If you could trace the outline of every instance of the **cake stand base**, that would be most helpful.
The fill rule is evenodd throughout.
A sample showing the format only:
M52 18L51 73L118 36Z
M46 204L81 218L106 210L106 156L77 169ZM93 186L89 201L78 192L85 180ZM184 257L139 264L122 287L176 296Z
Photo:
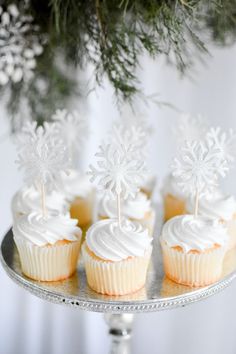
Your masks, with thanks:
M108 313L104 315L104 317L106 322L109 327L109 333L111 340L111 349L110 354L128 354L131 352L130 349L130 340L132 333L132 327L134 318L134 314L110 314Z

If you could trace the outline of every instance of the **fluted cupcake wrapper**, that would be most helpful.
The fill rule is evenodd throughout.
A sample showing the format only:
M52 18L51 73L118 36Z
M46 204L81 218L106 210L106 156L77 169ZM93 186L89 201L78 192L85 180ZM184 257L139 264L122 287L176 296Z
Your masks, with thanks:
M80 247L81 239L71 242L60 245L44 246L40 247L29 242L21 238L14 238L17 248L19 252L22 270L25 275L35 280L44 281L56 281L68 278L70 276L75 272L77 264Z
M163 252L164 269L167 277L176 282L185 285L196 287L205 286L215 282L219 279L222 273L222 269L223 261L226 249L225 247L221 247L213 249L211 251L203 253L185 253L181 251L174 249L170 247L163 241L161 241L161 244Z
M85 266L87 281L90 287L97 292L108 295L123 295L127 294L132 293L140 289L144 286L146 280L146 276L151 254L151 248L146 252L145 256L141 257L133 257L122 261L116 262L104 261L96 259L87 252L85 242L82 247L82 253Z
M227 249L230 250L236 247L236 217L235 217L231 219L233 220L228 221L226 225L227 225L229 237L228 245Z

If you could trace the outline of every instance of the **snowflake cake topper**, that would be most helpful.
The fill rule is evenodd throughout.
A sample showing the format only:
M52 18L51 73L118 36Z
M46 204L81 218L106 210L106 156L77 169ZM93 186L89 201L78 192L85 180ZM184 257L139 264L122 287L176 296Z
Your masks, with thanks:
M56 133L59 137L63 139L67 147L70 154L71 159L75 160L75 154L78 153L85 141L88 136L88 123L86 119L81 115L77 111L69 112L65 109L61 110L58 109L52 117L52 118L56 125Z
M55 125L47 124L43 127L38 127L33 121L32 123L28 122L23 128L21 138L18 140L19 144L18 160L16 162L19 166L19 168L24 170L25 174L25 182L30 185L34 185L41 190L43 215L46 215L45 198L45 186L49 187L56 186L59 181L60 175L60 171L62 170L66 171L68 167L69 161L66 148L61 140L54 136Z
M191 195L195 195L196 200L195 209L195 216L198 212L198 200L200 196L211 193L217 185L218 177L220 176L225 177L228 168L228 164L226 160L222 160L220 150L213 145L209 144L208 139L203 141L186 141L184 146L180 149L180 153L178 157L174 159L173 170L173 174L177 179L178 183L181 187L185 191Z
M208 123L206 118L199 114L195 117L187 113L184 113L179 116L178 121L174 128L172 128L173 133L176 137L177 143L180 147L182 145L183 141L187 140L192 141L197 140L201 140L203 136L205 136L206 133L208 128Z
M26 121L20 132L18 132L14 138L14 141L17 146L19 150L24 149L27 143L30 145L33 142L31 141L36 142L40 139L46 141L52 136L55 136L55 125L50 124L46 122L45 121L44 126L37 126L37 122L33 121Z
M15 4L11 4L7 6L0 6L0 81L0 85L5 85L9 82L17 83L23 80L26 82L30 80L33 76L33 71L36 66L36 57L42 54L43 50L43 43L44 41L39 34L39 30L38 26L34 25L32 16L20 12L21 9L25 11L26 6L22 5L20 10Z
M90 165L88 173L91 177L91 183L98 179L98 185L107 192L110 197L117 198L118 213L119 225L121 220L120 211L120 197L127 199L129 196L134 197L139 190L139 186L143 179L145 172L144 162L133 157L132 153L130 153L129 146L123 145L118 146L117 142L99 146L99 152L95 155L97 158L97 167Z
M228 132L221 131L223 130L219 127L215 127L217 128L211 128L207 134L207 138L211 145L213 145L220 150L219 151L219 152L223 160L225 160L229 163L231 163L235 160L236 146L236 132L231 129L230 128Z
M148 126L143 123L138 123L134 125L127 126L123 124L117 124L117 123L113 125L113 126L110 138L111 140L116 142L118 147L123 145L130 148L128 149L132 152L134 157L138 157L142 156L143 158L145 157L147 152L148 132Z

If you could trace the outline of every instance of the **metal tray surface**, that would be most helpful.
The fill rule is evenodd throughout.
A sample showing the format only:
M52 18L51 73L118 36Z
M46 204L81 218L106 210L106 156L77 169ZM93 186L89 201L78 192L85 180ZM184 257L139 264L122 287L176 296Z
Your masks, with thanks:
M33 294L45 300L55 303L73 306L79 309L107 313L136 313L151 312L179 307L204 299L217 293L222 290L231 283L236 276L236 251L232 250L226 255L221 279L214 284L206 287L198 288L192 288L174 283L164 276L162 264L162 256L160 251L158 238L154 239L154 249L145 287L137 292L126 296L107 296L98 294L89 288L87 284L86 277L82 261L79 262L77 272L69 279L58 282L40 282L31 280L22 274L18 252L14 243L12 231L10 229L3 239L1 246L0 259L3 266L6 272L12 280Z

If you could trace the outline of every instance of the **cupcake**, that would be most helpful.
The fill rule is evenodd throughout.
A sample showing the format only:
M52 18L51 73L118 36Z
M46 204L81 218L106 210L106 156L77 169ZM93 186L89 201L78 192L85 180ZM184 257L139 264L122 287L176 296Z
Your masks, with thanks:
M23 273L31 279L42 281L56 281L65 279L69 277L75 272L77 264L80 247L82 231L77 226L77 220L72 219L68 216L57 214L44 216L37 212L33 212L19 217L14 221L13 230L14 239L19 253Z
M155 220L155 211L151 204L151 202L144 193L140 192L133 198L129 198L123 201L121 207L123 216L133 221L136 221L140 223L149 230L149 234L153 236L153 232ZM106 195L99 203L98 211L98 215L99 219L116 218L117 214L117 205L116 201L111 199Z
M73 169L74 170L69 170L69 174L62 173L63 191L68 202L70 206L70 212L71 218L78 220L78 225L83 229L87 229L91 225L93 218L93 210L94 190L91 185L87 176L79 173L79 172Z
M199 215L206 216L210 218L216 218L226 226L229 234L228 249L233 249L236 245L236 199L232 196L225 196L220 190L216 190L213 194L207 197L202 198L199 200L198 211ZM193 198L189 198L186 204L186 209L188 213L193 213L194 209L194 202Z
M163 198L164 216L164 220L166 221L175 216L179 215L183 215L185 212L185 207L187 196L187 195L183 190L178 184L176 179L171 173L170 175L166 177L163 187L162 192Z
M101 220L92 225L87 232L85 241L82 247L82 251L85 267L88 285L97 292L108 295L123 295L135 292L144 286L152 249L151 244L152 240L149 235L147 230L140 224L126 219L122 219L122 227L120 227L117 219Z
M144 178L143 182L140 187L140 191L145 194L150 199L152 199L154 191L156 184L156 176L151 174L146 174L148 175Z
M38 190L33 186L29 187L25 186L18 191L14 196L12 202L12 212L14 221L20 216L29 214L33 211L41 211L41 196ZM65 195L57 191L53 191L47 194L46 199L46 207L49 214L59 212L59 214L63 214L67 213L69 209L69 205L65 199Z
M171 219L164 225L160 241L163 253L164 269L166 276L177 283L194 287L206 286L218 280L222 273L222 269L223 261L226 250L228 240L227 229L218 219L211 219L205 216L181 215L183 216L177 216Z

